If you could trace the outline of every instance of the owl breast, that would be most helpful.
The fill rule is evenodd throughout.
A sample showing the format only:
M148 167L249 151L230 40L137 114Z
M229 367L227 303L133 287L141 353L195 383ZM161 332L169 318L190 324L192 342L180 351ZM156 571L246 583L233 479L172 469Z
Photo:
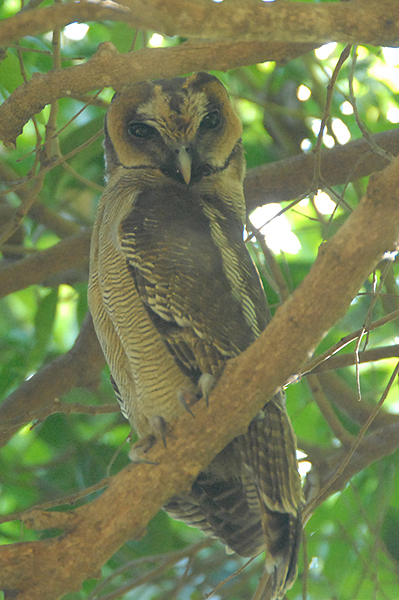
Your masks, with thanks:
M105 202L98 214L95 225L91 252L93 257L89 294L89 304L94 307L96 320L102 324L96 329L114 381L118 390L117 394L122 410L140 437L152 433L152 421L155 416L160 416L168 421L183 413L184 409L177 399L176 389L193 390L194 386L190 378L178 366L172 355L165 351L164 339L154 326L148 311L139 294L134 271L118 247L119 242L113 233L121 226L118 211L107 209L112 206Z

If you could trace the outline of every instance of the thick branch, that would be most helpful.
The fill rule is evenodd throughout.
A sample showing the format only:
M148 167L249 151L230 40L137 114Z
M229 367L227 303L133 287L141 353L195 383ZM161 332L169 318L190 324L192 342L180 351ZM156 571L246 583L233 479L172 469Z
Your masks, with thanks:
M14 145L16 137L21 133L23 127L32 115L41 111L45 105L64 97L74 97L99 88L112 86L116 89L139 81L161 77L168 78L195 71L208 70L225 70L268 60L285 62L311 50L315 46L308 44L281 44L262 42L187 42L176 47L145 49L130 53L120 54L110 42L101 44L96 54L84 64L51 71L45 74L35 73L29 82L18 87L6 100L0 108L0 137L6 145Z
M128 6L132 10L125 13L120 5L109 2L90 3L86 2L70 3L32 10L7 19L0 28L0 45L6 45L25 35L35 35L46 32L52 27L61 27L75 21L121 20L128 21L132 27L158 31L165 34L206 39L263 40L279 42L299 42L321 44L331 41L392 46L397 45L399 40L399 9L396 1L365 2L361 0L354 0L349 3L295 3L291 2L265 3L244 2L240 0L214 4L200 0L191 0L188 8L186 0L121 0L121 4Z
M121 0L122 4L130 7L134 16L139 15L146 29L152 28L168 35L179 35L188 37L225 39L311 42L320 45L332 41L354 44L366 44L396 46L399 41L399 8L396 0L387 0L376 3L362 0L354 0L348 3L301 3L289 2L267 3L243 2L239 0L213 4L199 0L190 1L189 10L185 0Z
M132 15L129 9L114 2L102 1L97 2L72 2L52 5L45 8L38 8L31 10L26 10L18 13L14 16L3 20L0 24L0 45L5 46L16 41L25 36L33 36L50 31L51 29L60 28L74 22L97 21L109 20L112 21L121 21L130 22Z
M264 203L288 201L307 193L310 189L313 182L315 166L314 153L297 155L284 160L263 165L250 170L247 174L244 185L247 208L252 210ZM382 170L387 164L386 159L372 151L368 142L363 137L341 146L336 146L332 149L323 150L321 154L321 174L326 184L332 186L353 181L377 171ZM377 145L394 155L399 154L399 128L389 131L375 134L371 137ZM323 187L323 182L319 182L319 186Z
M167 449L159 444L151 451L149 459L159 462L158 466L148 464L128 467L113 479L107 491L93 503L77 509L71 517L71 529L59 538L4 547L0 554L2 563L0 579L3 588L10 590L16 600L55 600L69 591L77 591L85 577L95 577L103 563L128 539L139 535L150 518L168 498L188 487L197 474L232 438L245 432L248 423L278 387L294 373L298 373L307 359L310 350L317 346L323 335L343 314L370 272L380 260L384 252L395 248L399 239L399 162L397 158L387 169L372 178L367 195L334 237L321 248L318 259L301 285L279 310L262 336L241 356L229 362L221 379L212 395L209 407L201 403L194 407L196 419L188 415L180 419L169 436ZM394 442L384 449L391 453L399 443L396 428ZM381 455L367 450L368 462ZM57 513L53 513L49 520L52 527L56 526ZM358 462L358 468L365 466L365 460Z
M69 237L46 250L38 252L20 260L12 263L0 269L0 298L34 284L39 284L51 276L73 267L88 266L88 261L90 248L91 230L87 230Z

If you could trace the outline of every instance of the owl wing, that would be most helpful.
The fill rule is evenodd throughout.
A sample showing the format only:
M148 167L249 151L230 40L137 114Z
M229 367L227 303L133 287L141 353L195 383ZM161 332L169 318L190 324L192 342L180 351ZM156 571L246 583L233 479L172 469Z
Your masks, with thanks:
M218 374L228 358L236 356L250 345L266 325L267 317L267 303L256 272L243 242L239 245L236 240L242 240L241 232L237 237L238 224L234 214L230 218L231 222L226 228L226 218L217 208L218 199L210 196L207 201L214 213L214 224L201 208L202 199L188 188L182 190L177 185L163 188L151 187L138 194L132 210L120 224L120 243L140 296L156 329L161 333L168 348L182 368L192 373L194 378L203 373ZM227 240L230 262L226 261L212 233L212 227L218 231L218 219L223 220L223 231L232 230L231 240Z
M297 561L302 529L302 510L303 498L296 456L296 447L295 436L285 406L285 398L283 392L278 392L250 424L246 435L238 437L235 441L239 445L244 466L250 481L254 482L256 493L259 503L261 519L265 538L264 543L267 550L266 559L266 567L271 577L268 584L270 590L261 599L282 598L295 581L297 569Z

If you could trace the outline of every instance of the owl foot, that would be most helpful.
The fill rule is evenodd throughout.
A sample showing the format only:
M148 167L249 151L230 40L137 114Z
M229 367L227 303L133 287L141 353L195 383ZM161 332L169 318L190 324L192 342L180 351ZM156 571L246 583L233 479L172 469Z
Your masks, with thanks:
M167 446L166 441L166 435L168 430L168 426L166 421L163 417L159 416L154 416L151 420L151 422L152 428L155 434L157 439L159 438L163 440L162 441L165 447Z
M194 418L195 416L190 407L194 404L198 402L199 400L204 399L207 406L209 405L209 395L216 383L215 377L212 375L204 372L201 376L198 382L198 393L194 393L188 390L179 390L177 394L180 403Z
M140 439L134 444L132 446L129 451L129 458L132 462L136 463L159 464L151 461L148 461L145 457L146 453L156 444L156 439L155 435L150 434Z
M138 440L131 448L129 452L129 457L131 461L137 463L158 464L158 463L146 460L145 456L148 452L156 443L159 438L161 439L166 448L166 435L168 427L164 418L160 416L155 416L151 419L151 423L154 434L150 434Z
M195 416L190 407L190 404L194 404L198 399L196 395L189 391L185 390L179 390L177 393L177 397L179 402L188 413L193 417L195 417Z
M216 384L216 380L214 376L208 373L205 373L201 375L198 383L198 387L201 393L201 398L205 400L206 405L209 406L209 397L210 393Z

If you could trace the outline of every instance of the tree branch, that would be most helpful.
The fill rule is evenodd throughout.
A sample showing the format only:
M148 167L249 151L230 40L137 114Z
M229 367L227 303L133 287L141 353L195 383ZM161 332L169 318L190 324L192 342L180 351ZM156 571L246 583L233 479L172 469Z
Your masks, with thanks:
M314 511L316 507L323 503L327 498L336 492L342 490L351 478L374 462L397 451L399 447L399 421L377 429L365 437L360 443L358 447L340 474L335 478L334 476L346 459L348 450L348 446L341 448L338 452L334 451L328 459L321 462L322 468L317 469L319 478L317 484L317 488L321 490L326 486L325 492L320 493L315 500L311 500L305 508L304 513L304 521L306 522Z
M120 0L122 4L130 7L135 17L140 16L140 21L146 29L151 28L171 36L176 35L188 37L245 40L263 40L285 42L310 42L319 45L332 41L348 44L365 44L397 46L399 38L399 8L396 0L385 0L378 3L361 0L354 0L349 3L306 3L284 2L260 4L238 0L222 3L210 4L201 0L191 1L189 11L185 0Z
M237 359L229 361L221 379L211 396L209 408L202 402L194 407L195 419L188 415L181 418L172 427L167 448L157 443L148 457L159 465L130 465L112 479L109 488L95 501L76 510L68 519L68 527L62 536L37 542L5 546L1 551L0 584L16 600L55 600L70 591L78 591L84 578L97 576L102 565L126 540L140 535L148 521L168 498L188 488L198 473L232 438L244 433L248 424L278 387L294 373L299 373L311 349L317 346L326 331L344 314L359 288L385 252L397 247L399 239L399 159L395 159L382 173L371 178L367 195L332 239L321 247L318 258L304 281L278 311L266 330L255 343ZM347 477L386 452L392 452L399 444L398 427L395 423L384 438L369 436L362 441L360 460L355 453L347 467ZM57 526L57 513L51 513L48 519L50 527ZM339 481L341 487L348 480L342 475Z
M132 16L131 12L128 8L114 2L105 0L96 2L72 2L61 4L56 4L43 8L36 8L19 12L16 15L4 20L0 23L0 46L6 46L25 36L35 36L55 28L60 28L74 22L97 21L109 20L112 21L123 21L127 22L131 21ZM135 21L139 24L139 18Z
M360 403L357 394L355 390L351 388L334 372L321 373L319 377L324 392L332 404L340 411L349 417L352 421L361 425L368 419L374 408L374 405L364 399ZM398 415L387 412L388 411L380 410L370 427L370 431L388 425L398 423L399 419Z
M379 347L360 352L358 356L353 352L349 352L342 354L332 356L326 359L308 372L312 375L328 371L335 370L358 364L362 364L382 360L389 358L399 358L399 344L383 347Z
M56 244L48 249L32 254L27 257L0 268L0 279L1 283L0 294L0 298L34 284L39 284L51 276L61 272L72 267L88 267L91 234L91 230L85 230L80 233L70 236Z
M76 222L64 217L54 210L36 200L28 212L28 216L35 221L44 225L62 239L63 238L81 231L81 226ZM0 162L0 179L2 183L12 187L15 194L19 199L21 203L24 203L29 192L24 185L16 185L13 183L19 179L18 173L7 164ZM5 202L3 205L0 205L0 218L3 223L8 219L15 217L15 208ZM4 207L7 213L3 215Z
M135 52L120 54L110 42L105 42L99 46L98 50L89 61L83 64L65 68L52 70L45 74L35 73L29 81L19 86L5 101L0 108L0 137L6 145L13 146L24 125L32 115L41 111L45 105L64 97L74 97L92 90L110 86L118 89L126 85L149 79L174 77L188 72L206 70L225 70L268 60L286 62L311 50L315 46L310 44L281 44L262 42L186 42L175 47L144 49Z
M381 0L377 3L354 0L349 3L302 3L284 2L265 4L236 1L214 4L200 0L192 0L188 11L186 0L121 0L120 4L109 2L79 2L30 10L5 20L0 26L0 45L6 45L26 35L36 35L49 31L50 27L62 27L72 22L110 20L127 21L134 28L155 30L170 36L176 35L206 39L263 40L278 42L314 43L320 45L331 41L391 46L397 45L399 37L399 9L396 0ZM122 5L129 7L132 11L124 11Z
M313 153L308 153L256 167L248 171L244 184L244 188L247 207L249 211L253 210L258 206L271 202L279 202L291 200L309 192L313 182L315 171L315 158ZM368 142L363 138L351 141L342 146L338 145L331 149L326 149L321 152L321 160L320 167L324 182L318 182L321 188L325 184L332 186L354 181L386 167L387 163L386 159L372 151ZM374 142L383 149L394 155L399 154L399 128L389 131L375 134L371 136Z
M307 380L314 399L318 406L326 422L334 434L340 441L343 446L347 448L354 442L355 437L344 427L328 401L321 386L317 375L313 375L309 374Z

